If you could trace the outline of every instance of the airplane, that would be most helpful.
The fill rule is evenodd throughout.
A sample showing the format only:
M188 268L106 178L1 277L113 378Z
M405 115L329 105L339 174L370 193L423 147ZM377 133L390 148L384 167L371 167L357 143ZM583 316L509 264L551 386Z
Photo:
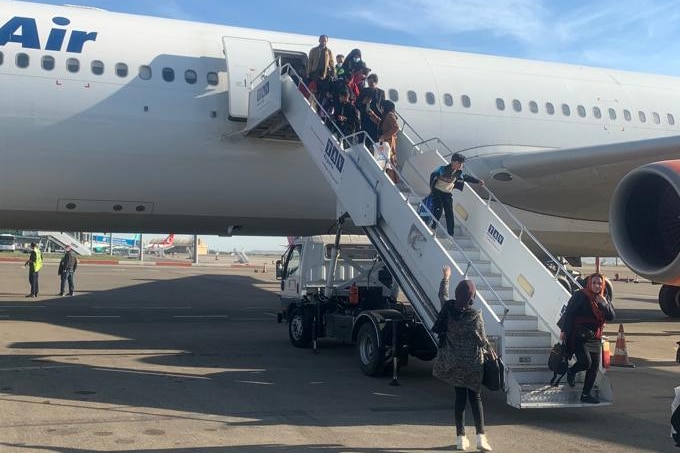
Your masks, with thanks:
M91 248L94 253L107 253L111 251L110 240L113 244L113 253L119 253L128 251L129 249L139 247L140 243L141 234L137 234L131 239L123 238L114 236L110 238L109 235L93 234L91 237L92 241L91 244Z
M144 248L144 253L155 253L161 256L167 250L174 247L174 234L169 234L166 238L159 242L155 242L147 244Z
M0 96L5 107L0 112L0 158L14 166L0 166L0 227L156 233L169 230L189 234L295 236L325 233L336 221L336 197L297 140L268 140L243 136L249 84L275 57L296 67L304 63L319 37L115 13L91 8L0 0ZM636 273L663 284L659 298L674 316L680 316L680 255L675 228L680 197L680 78L411 47L332 39L330 46L338 53L358 47L402 117L424 137L438 137L467 158L466 164L556 256L620 256ZM33 181L31 190L24 190L26 174L12 169L21 167L41 176Z

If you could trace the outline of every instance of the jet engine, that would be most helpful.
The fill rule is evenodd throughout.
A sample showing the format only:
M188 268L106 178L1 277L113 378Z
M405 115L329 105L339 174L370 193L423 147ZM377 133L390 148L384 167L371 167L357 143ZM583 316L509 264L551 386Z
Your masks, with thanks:
M641 276L655 282L664 284L659 294L659 303L663 312L670 316L680 317L680 160L657 162L643 166L631 172L622 179L615 190L610 206L609 225L611 236L619 255L629 268Z

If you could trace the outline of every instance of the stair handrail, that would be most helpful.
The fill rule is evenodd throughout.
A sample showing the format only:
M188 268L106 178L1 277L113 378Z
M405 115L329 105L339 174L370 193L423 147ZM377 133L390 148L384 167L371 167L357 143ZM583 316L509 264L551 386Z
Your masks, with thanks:
M501 201L486 185L480 188L483 192L485 196L481 197L486 206L494 212L498 212L499 208L514 224L514 226L509 226L511 230L519 230L517 234L513 233L518 240L525 243L525 245L533 243L545 256L549 264L553 264L555 268L554 276L556 280L562 275L575 287L580 289L582 286L564 266L535 236ZM450 148L440 139L435 137L431 139L423 141L413 146L420 146L427 145L429 148L429 143L435 141L450 151ZM430 149L444 160L446 160L436 147ZM474 177L478 176L471 170L466 172ZM523 238L529 238L525 242Z
M515 223L513 230L520 230L516 236L521 242L524 237L528 237L531 242L546 256L548 262L554 265L556 269L554 275L556 281L562 275L569 281L572 286L580 289L582 286L563 265L526 227L501 201L486 185L481 189L486 192L487 197L482 197L483 200L488 199L487 205L492 211L496 211L490 202L495 201L504 213ZM426 146L431 151L436 152L443 160L447 160L442 154L437 147L430 147L430 142L436 142L448 151L447 157L455 153L444 141L437 137L428 139L424 139L410 123L396 111L399 118L403 123L403 128L407 128L411 132L418 138L419 142L413 142L407 134L404 135L412 142L412 148L422 154L421 147ZM473 171L466 171L471 175L477 177Z
M435 236L435 240L440 246L444 253L457 269L460 274L464 277L468 276L471 270L479 277L486 288L503 308L503 315L499 317L484 298L480 298L482 303L493 318L497 322L502 326L510 310L483 274L464 250L454 241L452 241L457 250L461 253L464 258L466 269L464 270L459 266L458 261L453 258L448 250L442 246L441 241ZM346 136L332 119L332 117L320 104L317 98L314 95L314 101L327 120L326 124L328 128L329 124L337 133L336 139L338 140L339 144L348 143L351 138L363 136L365 141L359 141L355 144L362 144L361 149L370 156L375 165L378 165L375 157L365 145L367 139L371 145L376 145L375 141L364 131L360 131L356 133ZM286 74L293 79L291 72L306 89L310 94L311 92L303 80L291 65L288 63L281 68L281 75ZM395 168L394 170L407 187L414 193L399 170ZM365 177L366 175L356 161L355 157L349 152L349 156ZM412 211L419 220L424 223L422 219L418 214L410 203L407 203ZM308 98L306 99L311 109L312 105ZM403 199L407 202L404 196L400 193ZM392 185L394 184L385 176ZM395 191L399 189L395 185ZM350 147L355 145L353 142Z

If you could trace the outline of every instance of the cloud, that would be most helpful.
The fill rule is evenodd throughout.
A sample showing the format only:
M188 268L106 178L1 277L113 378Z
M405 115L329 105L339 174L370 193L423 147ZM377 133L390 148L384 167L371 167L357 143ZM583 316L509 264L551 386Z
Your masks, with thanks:
M529 41L539 34L545 22L544 18L547 12L541 0L498 0L486 2L480 2L476 0L405 0L398 2L387 0L374 0L361 2L343 10L343 13L372 23L386 29L397 30L414 35L428 34L451 35L472 32L489 32L499 37L508 36L521 41Z

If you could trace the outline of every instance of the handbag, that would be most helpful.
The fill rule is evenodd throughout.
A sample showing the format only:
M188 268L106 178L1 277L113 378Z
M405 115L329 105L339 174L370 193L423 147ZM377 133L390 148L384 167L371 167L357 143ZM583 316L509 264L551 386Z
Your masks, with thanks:
M483 375L482 384L492 391L497 391L505 388L505 367L502 360L492 348L484 353L483 370Z
M553 347L550 354L548 362L548 367L554 374L550 381L551 386L557 387L559 383L568 370L568 360L566 356L567 352L565 345L562 343L556 343Z
M580 327L577 327L575 332L576 336L577 339L583 343L585 343L591 341L595 339L595 333L590 329L582 326L578 326Z

